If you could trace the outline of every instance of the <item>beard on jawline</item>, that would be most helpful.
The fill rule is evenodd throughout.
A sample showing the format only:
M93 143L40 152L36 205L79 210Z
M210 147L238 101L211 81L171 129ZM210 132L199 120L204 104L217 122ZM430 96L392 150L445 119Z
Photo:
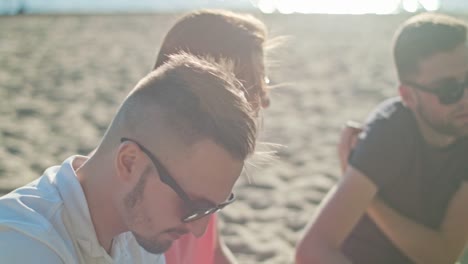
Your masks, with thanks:
M151 166L147 166L140 177L140 178L132 190L128 193L124 199L124 204L127 210L130 211L135 208L138 203L142 200L145 187L149 176L151 172ZM150 238L146 238L132 231L134 237L138 244L148 252L154 254L160 254L168 250L173 242L169 241L158 241L158 237Z
M420 103L417 109L419 115L423 120L430 128L438 133L449 136L454 136L458 138L461 137L468 135L468 131L464 131L460 128L459 128L452 124L447 120L440 121L440 120L437 121L433 119L430 115L428 115L424 108Z
M138 244L148 252L154 254L161 254L168 250L171 246L172 245L172 241L168 240L160 241L159 242L157 237L155 238L148 239L143 237L139 235L134 232L132 232Z

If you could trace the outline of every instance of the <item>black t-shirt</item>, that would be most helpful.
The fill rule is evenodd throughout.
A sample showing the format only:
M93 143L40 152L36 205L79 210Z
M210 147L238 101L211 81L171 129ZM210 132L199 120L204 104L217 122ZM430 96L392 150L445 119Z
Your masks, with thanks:
M359 141L350 157L349 162L352 166L365 174L378 188L378 195L386 204L405 216L418 223L434 229L439 228L444 218L448 203L463 181L468 179L468 139L462 139L444 148L435 148L426 144L420 133L415 119L411 111L403 105L399 99L393 98L382 103L371 115L363 132L359 137ZM368 216L364 215L353 230L342 246L342 252L356 264L402 264L414 263L398 249L391 242Z

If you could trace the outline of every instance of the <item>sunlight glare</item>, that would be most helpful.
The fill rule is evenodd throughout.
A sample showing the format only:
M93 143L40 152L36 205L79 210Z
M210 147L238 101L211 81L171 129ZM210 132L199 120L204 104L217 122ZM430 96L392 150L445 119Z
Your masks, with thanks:
M294 13L297 9L295 9L299 3L293 3L299 1L285 0L276 0L276 7L279 12L283 14L290 14Z
M398 8L400 1L401 0L388 0L384 1L366 0L367 1L362 1L362 4L361 4L366 11L366 13L385 14L390 14L395 12Z
M438 0L419 0L420 4L423 6L425 10L430 11L435 11L439 9L440 7L440 1Z
M405 11L413 13L417 11L419 7L419 5L418 0L403 0L402 2L403 8Z
M276 10L275 6L273 2L274 1L268 0L259 0L257 4L257 6L260 10L262 13L271 14L269 13L274 13Z
M440 8L440 0L357 0L274 0L250 0L264 13L273 13L277 11L283 14L300 13L308 14L312 13L333 14L390 14L398 12L400 4L403 9L408 12L415 12L422 8L428 11L434 11Z

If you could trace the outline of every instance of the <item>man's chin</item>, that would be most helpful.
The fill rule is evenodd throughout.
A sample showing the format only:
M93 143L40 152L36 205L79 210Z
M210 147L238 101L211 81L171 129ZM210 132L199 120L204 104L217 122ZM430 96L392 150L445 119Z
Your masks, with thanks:
M153 245L148 245L140 244L140 246L148 252L154 254L161 254L165 252L171 247L172 243L171 241L167 241L167 243L161 243L157 245L151 244Z
M135 234L135 238L137 242L143 249L149 253L154 254L161 254L165 252L170 248L172 244L172 240L166 240L162 241L150 240L143 238Z

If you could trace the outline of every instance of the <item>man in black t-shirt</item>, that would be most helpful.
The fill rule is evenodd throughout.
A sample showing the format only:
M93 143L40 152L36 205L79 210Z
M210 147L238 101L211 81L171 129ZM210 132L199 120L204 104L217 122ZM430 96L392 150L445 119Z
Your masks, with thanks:
M399 90L400 96L383 102L370 116L349 159L349 164L342 179L321 203L297 248L296 263L355 263L359 264L454 263L463 250L468 240L468 93L468 48L466 44L467 27L463 22L451 17L435 14L422 14L409 19L397 30L393 49L394 59L400 82Z

